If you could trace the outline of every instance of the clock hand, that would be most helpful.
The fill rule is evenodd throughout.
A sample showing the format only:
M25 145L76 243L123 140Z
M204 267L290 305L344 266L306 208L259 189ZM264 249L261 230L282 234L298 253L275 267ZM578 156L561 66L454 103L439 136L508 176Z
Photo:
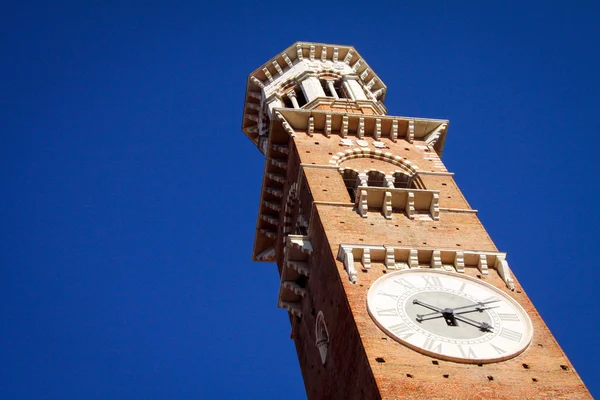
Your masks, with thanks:
M483 331L488 332L493 332L492 328L494 327L485 322L479 322L463 316L459 315L453 315L454 318L463 322L467 323L476 327Z
M428 304L416 299L413 300L413 304L417 304L435 311L434 312L423 314L417 314L415 319L419 322L425 321L425 317L437 314L442 314L449 325L456 325L455 320L459 320L474 326L483 331L491 332L492 326L484 322L481 323L464 316L461 316L461 314L477 311L481 311L486 308L481 307L487 304L499 301L500 300L494 300L458 307L453 309L449 308L442 309ZM456 310L466 309L472 307L477 307L476 309L455 314ZM432 319L431 317L426 319Z
M425 315L430 315L440 313L442 313L443 310L442 309L428 304L416 299L414 299L413 302L413 304L417 304L435 311L436 312L427 314Z
M453 309L454 311L468 308L472 307L476 307L479 309L484 309L486 308L481 308L481 306L492 303L500 301L498 298L497 300L493 300L484 302L480 302L476 304L474 304L458 307Z
M444 312L447 312L451 310L454 311L468 308L473 307L478 307L477 309L472 311L483 310L487 308L481 308L481 306L491 303L496 302L501 300L493 300L465 306L463 306L451 309L443 309L432 306L421 301L417 299L413 300L413 304L418 304L436 311L435 312L424 314L417 314L417 321L420 318Z
M441 314L446 320L449 325L457 325L453 313L453 309L447 308L442 309L434 306L432 306L419 300L415 299L412 304L417 304L436 311L435 312L426 314L425 315ZM417 322L422 322L424 315L417 314L416 318Z

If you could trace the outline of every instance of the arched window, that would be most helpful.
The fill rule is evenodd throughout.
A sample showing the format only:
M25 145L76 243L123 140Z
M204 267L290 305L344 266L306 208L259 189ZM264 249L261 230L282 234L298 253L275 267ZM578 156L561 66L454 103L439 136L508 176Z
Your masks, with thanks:
M394 178L394 187L397 188L413 188L415 187L413 182L410 176L401 172L397 172L393 174Z
M386 187L385 176L382 172L376 171L369 171L367 174L368 179L366 184L370 187Z
M324 316L322 311L319 311L316 320L315 326L316 346L318 348L322 363L325 364L327 356L328 345L329 341L329 336L325 321L324 320Z
M356 202L356 189L358 185L358 172L350 169L345 169L343 172L342 177L346 188L350 197L352 203Z
M338 80L334 82L334 88L339 98L343 98L345 99L350 97L346 94L346 93L341 80Z
M321 78L319 81L324 93L329 97L333 97L337 99L342 98L348 98L343 87L342 82L340 79L335 80L331 79L325 79Z

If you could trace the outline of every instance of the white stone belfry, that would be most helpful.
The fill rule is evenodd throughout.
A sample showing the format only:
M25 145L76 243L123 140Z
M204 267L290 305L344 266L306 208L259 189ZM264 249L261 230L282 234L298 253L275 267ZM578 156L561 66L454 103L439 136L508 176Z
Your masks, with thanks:
M265 148L264 141L268 140L268 124L274 117L275 108L300 108L310 110L321 104L330 104L334 107L346 108L349 102L360 106L372 108L375 114L386 115L387 111L383 103L387 88L380 79L352 46L331 45L297 42L253 72L248 78L242 130L258 147L263 153Z

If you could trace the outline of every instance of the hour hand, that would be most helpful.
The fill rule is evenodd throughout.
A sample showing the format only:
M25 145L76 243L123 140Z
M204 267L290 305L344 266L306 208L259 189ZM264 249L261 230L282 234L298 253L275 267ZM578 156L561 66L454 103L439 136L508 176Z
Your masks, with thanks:
M420 305L435 311L430 313L424 314L417 314L416 316L416 320L421 323L424 319L424 317L437 314L441 314L443 313L443 309L433 306L416 299L415 300L414 298L413 303L414 304Z
M416 299L414 299L413 302L413 304L421 305L422 306L430 309L436 311L435 313L431 313L431 314L440 313L442 312L442 309L428 304ZM427 315L429 315L428 313Z
M489 324L486 322L480 322L461 315L453 315L454 318L460 321L464 322L468 324L476 327L485 332L493 332L493 326Z

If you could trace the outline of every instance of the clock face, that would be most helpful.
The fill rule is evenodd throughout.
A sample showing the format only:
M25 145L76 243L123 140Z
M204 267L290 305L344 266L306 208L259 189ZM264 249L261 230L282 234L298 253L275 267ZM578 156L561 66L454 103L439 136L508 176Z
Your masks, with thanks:
M533 329L529 318L521 306L509 296L495 287L471 277L443 271L422 269L391 272L377 280L371 287L367 296L367 305L369 313L380 328L397 341L413 349L438 358L467 363L482 363L502 361L515 356L524 351L531 341Z

